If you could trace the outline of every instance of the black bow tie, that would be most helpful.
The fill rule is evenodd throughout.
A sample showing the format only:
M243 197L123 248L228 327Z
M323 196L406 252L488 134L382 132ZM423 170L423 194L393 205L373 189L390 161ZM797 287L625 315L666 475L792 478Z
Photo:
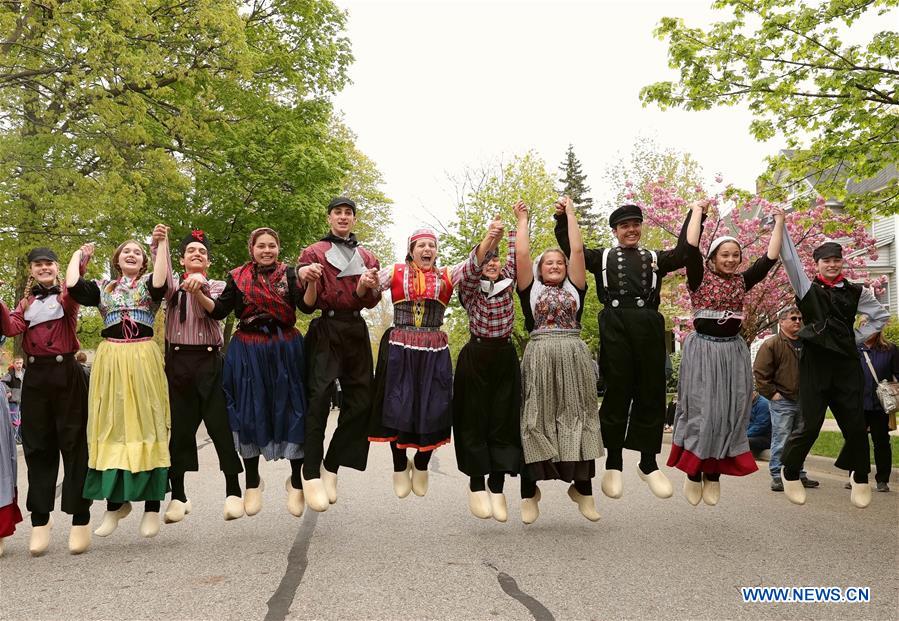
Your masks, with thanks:
M41 285L36 285L32 287L31 292L37 300L42 300L53 294L59 295L61 292L61 288L57 285L52 286L54 287L46 288Z
M351 233L347 238L342 238L337 236L330 232L326 237L322 238L322 241L330 241L328 242L343 244L351 248L356 248L359 244L358 240L356 239L355 234Z

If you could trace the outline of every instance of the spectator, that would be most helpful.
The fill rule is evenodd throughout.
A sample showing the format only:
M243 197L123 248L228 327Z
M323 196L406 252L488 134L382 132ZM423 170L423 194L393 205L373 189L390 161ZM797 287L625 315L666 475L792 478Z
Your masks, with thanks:
M786 441L790 434L800 423L799 392L799 358L803 343L798 334L802 326L802 316L797 307L790 306L779 313L779 332L768 339L759 348L753 367L754 375L758 392L769 400L771 424L771 440L769 468L772 477L771 491L783 492L783 483L781 478L782 454ZM819 482L808 478L806 471L801 468L800 477L803 487L810 488L817 487Z
M894 345L884 340L882 332L877 332L867 339L859 348L863 374L865 382L863 396L865 421L873 444L876 469L875 481L877 492L889 492L889 480L892 459L888 423L888 418L876 394L877 383L899 377L899 349Z
M82 351L78 351L75 357L76 361L81 367L84 374L87 385L89 385L90 379L90 368L87 363L87 355Z
M770 446L771 448L772 427L771 414L768 400L754 391L749 423L747 429L747 435L751 452L756 459L771 458Z
M22 384L24 377L24 359L18 356L13 359L13 365L9 368L9 372L0 379L6 386L9 405L10 416L14 429L15 440L17 444L21 444L20 424L21 420L20 405L22 388Z

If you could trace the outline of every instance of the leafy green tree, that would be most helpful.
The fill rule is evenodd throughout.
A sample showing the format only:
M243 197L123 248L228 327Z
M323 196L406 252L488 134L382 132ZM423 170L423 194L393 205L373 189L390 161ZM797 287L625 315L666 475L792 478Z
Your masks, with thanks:
M819 192L844 203L852 211L896 212L899 189L895 179L886 187L864 192L849 186L899 164L899 97L896 61L899 33L885 27L896 24L897 0L717 0L713 6L724 14L723 19L704 29L689 26L680 18L664 17L654 33L668 42L669 66L680 71L680 81L662 81L644 87L639 95L644 103L699 111L722 105L747 104L754 118L748 130L762 142L778 135L795 155L770 159L767 191L773 199L790 193L790 186L811 175L816 178ZM863 17L879 19L882 27L866 40L859 32Z
M563 173L563 177L558 180L561 185L558 192L561 195L568 195L574 203L578 221L582 229L587 233L595 232L599 227L600 219L593 209L593 199L587 195L591 189L586 183L586 175L582 170L582 166L574 152L573 145L569 144L565 157L558 170Z

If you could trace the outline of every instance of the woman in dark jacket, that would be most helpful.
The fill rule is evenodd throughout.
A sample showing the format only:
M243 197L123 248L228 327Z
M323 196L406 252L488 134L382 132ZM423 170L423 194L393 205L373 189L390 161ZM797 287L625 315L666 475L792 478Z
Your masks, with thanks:
M877 384L883 380L892 380L899 377L899 349L884 339L882 332L876 332L859 349L865 383L863 397L866 423L873 444L876 469L876 490L880 492L890 492L888 484L891 468L891 449L888 425L888 416L884 411L876 395Z

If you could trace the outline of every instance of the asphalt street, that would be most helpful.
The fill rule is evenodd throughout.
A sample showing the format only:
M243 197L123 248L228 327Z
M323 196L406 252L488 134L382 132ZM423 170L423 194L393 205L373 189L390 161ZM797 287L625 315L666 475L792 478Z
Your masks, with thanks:
M562 483L542 484L541 518L529 527L520 522L517 480L508 481L509 521L505 524L473 518L466 508L466 478L457 471L452 446L440 448L431 464L431 489L425 498L397 499L392 493L389 448L373 445L367 473L340 470L339 501L324 513L294 518L286 511L284 482L290 471L287 462L263 463L260 470L266 483L262 513L225 523L221 515L225 486L203 429L198 436L201 472L188 474L187 490L194 509L181 524L163 525L157 538L145 539L138 534L141 506L108 538L95 537L90 551L78 557L67 552L68 517L56 511L51 547L44 557L30 558L27 549L30 526L27 516L0 559L0 618L8 619L500 619L899 619L898 493L876 494L868 510L853 509L843 485L845 476L820 459L808 464L822 484L801 508L769 490L766 463L754 476L723 480L720 505L691 507L680 493L683 475L666 468L676 487L674 498L656 500L637 476L635 455L626 455L623 499L611 501L596 491L601 520L594 524L581 517ZM742 603L740 586L870 587L868 603ZM19 488L22 500L27 490L24 462L20 455ZM95 502L92 520L98 526L104 507Z

